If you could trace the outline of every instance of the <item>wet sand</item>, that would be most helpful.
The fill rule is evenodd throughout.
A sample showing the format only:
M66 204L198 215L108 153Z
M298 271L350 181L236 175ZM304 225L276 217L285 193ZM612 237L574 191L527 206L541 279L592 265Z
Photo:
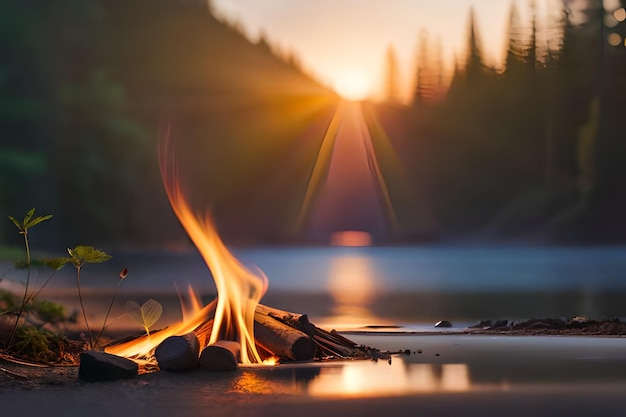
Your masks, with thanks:
M284 364L270 368L243 368L231 373L211 373L200 371L185 373L159 372L140 376L131 380L100 383L83 383L74 379L55 385L48 384L27 390L5 383L0 386L0 402L3 416L41 415L54 416L196 416L381 416L385 415L544 416L626 416L626 338L576 337L543 337L444 335L432 336L369 334L350 334L352 340L386 350L408 350L410 354L393 355L392 362L346 361L299 364Z

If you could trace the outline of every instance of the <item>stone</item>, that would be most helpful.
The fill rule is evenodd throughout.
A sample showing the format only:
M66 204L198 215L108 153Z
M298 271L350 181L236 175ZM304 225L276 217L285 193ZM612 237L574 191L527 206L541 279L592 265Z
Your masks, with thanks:
M490 320L480 320L479 322L473 325L469 326L470 329L483 329L492 327L492 321Z
M85 351L80 354L79 379L90 382L104 381L131 378L137 376L138 372L138 365L134 361L118 356L99 351Z
M172 336L165 339L155 350L155 357L161 370L174 371L188 371L197 369L199 362L200 347L198 339L194 333L189 333L181 336Z
M507 327L508 323L508 320L504 319L502 320L496 320L493 325L493 328L500 328Z

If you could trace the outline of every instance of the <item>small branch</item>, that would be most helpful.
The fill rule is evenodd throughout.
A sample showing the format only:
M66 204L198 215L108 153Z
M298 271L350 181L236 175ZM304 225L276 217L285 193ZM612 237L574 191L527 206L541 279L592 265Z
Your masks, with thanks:
M5 373L15 378L25 380L29 378L27 376L20 373L15 372L2 367L0 367L0 371Z
M46 280L37 291L28 298L27 302L29 302L32 300L33 300L38 297L41 292L55 275L57 271L56 270L52 272Z

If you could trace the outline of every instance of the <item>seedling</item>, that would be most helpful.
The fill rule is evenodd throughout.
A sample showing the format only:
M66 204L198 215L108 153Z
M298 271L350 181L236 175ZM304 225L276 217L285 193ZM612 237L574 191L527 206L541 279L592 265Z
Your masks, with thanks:
M70 256L69 261L75 266L77 273L77 287L79 300L87 331L89 347L93 349L95 345L93 335L91 331L84 306L81 289L81 271L83 266L87 263L102 263L107 261L113 257L100 250L96 249L92 246L78 246L72 249L68 247L67 251Z
M162 314L162 307L160 303L152 299L150 299L140 306L136 301L129 301L126 305L126 311L128 315L144 327L145 330L148 337L150 336L150 327L155 324Z

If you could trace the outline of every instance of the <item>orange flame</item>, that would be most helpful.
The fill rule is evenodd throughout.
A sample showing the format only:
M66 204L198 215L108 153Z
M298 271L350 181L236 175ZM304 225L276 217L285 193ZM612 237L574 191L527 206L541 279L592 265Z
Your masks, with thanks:
M196 216L185 199L174 164L174 152L169 143L169 128L159 156L162 176L170 202L176 215L201 254L212 274L218 291L213 324L208 342L201 341L201 346L214 343L220 340L234 340L241 344L240 359L241 364L263 363L261 356L257 350L254 337L254 316L258 303L267 290L267 279L261 271L255 274L242 265L229 251L221 240L209 215ZM127 357L145 356L167 337L191 332L206 321L212 310L212 304L200 309L200 304L191 290L191 311L183 311L183 321L155 334L136 339L127 343L107 348L107 352Z
M179 187L171 189L167 187L168 195L175 212L211 271L217 288L218 297L213 327L209 341L209 345L221 339L238 341L241 345L241 363L256 363L263 362L255 347L253 330L254 326L254 315L258 304L267 289L267 280L262 273L255 275L243 266L229 251L221 240L212 222L208 216L202 219L195 216L185 200Z

